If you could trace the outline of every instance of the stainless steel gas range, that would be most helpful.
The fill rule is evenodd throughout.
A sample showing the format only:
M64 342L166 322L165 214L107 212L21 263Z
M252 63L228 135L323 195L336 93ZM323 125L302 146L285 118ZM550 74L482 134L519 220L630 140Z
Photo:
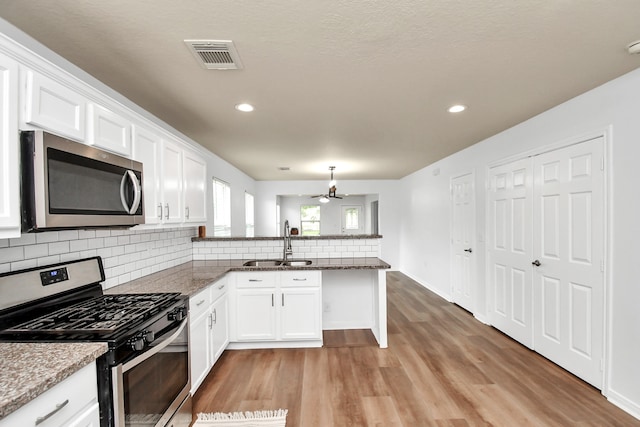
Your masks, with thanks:
M97 360L98 387L101 427L141 426L146 427L188 427L192 421L191 412L188 342L188 299L178 293L132 294L103 295L101 283L105 280L103 264L99 257L85 259L19 271L0 275L0 341L35 342L107 342L109 351Z

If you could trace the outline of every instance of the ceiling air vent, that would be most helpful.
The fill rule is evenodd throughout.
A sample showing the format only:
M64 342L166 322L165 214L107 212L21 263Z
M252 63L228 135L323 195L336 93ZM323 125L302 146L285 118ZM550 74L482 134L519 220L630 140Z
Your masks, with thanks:
M186 44L201 64L207 69L224 70L235 69L239 69L243 68L236 50L231 40L185 40Z

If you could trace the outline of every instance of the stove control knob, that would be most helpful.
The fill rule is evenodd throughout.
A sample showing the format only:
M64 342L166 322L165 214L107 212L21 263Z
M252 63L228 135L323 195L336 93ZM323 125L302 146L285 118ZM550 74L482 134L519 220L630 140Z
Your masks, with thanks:
M136 351L140 351L144 349L145 344L144 337L140 336L137 336L137 337L130 340L129 343L132 350Z
M178 307L168 314L168 320L171 321L182 321L185 317L185 309L182 307Z
M155 335L153 331L143 331L144 339L147 343L150 343L154 341L155 339Z

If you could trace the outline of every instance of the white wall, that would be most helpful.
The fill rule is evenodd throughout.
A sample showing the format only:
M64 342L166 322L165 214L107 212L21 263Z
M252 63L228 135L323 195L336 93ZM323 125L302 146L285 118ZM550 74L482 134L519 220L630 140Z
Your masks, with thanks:
M402 198L399 193L401 181L393 180L340 180L340 191L349 194L377 194L379 202L379 217L380 233L383 237L380 244L381 248L381 258L392 266L394 270L399 266L400 224L402 209L401 202ZM278 195L289 194L318 194L326 192L326 181L256 181L256 197L255 202L256 212L260 212L256 219L256 236L275 236L279 235L276 229L276 201ZM286 218L281 213L281 220L283 223Z
M606 361L609 377L603 391L611 401L640 418L640 291L640 263L636 261L637 249L636 243L640 240L640 200L638 187L640 148L640 70L636 70L497 135L419 171L401 180L402 201L404 214L400 231L400 270L442 295L450 296L450 179L465 172L474 172L477 220L476 247L478 274L478 316L486 315L485 278L485 179L488 164L513 155L587 134L611 131L608 143L609 202L608 223L609 231L607 276L608 280L608 344Z
M291 197L281 197L281 213L282 221L288 219L291 227L298 227L301 231L300 220L300 206L305 205L320 205L320 210L321 226L320 235L333 235L342 234L342 206L361 206L363 216L361 219L366 226L368 212L366 208L364 196L346 196L342 199L335 199L326 204L320 203L317 199L313 199L308 196L295 196ZM363 234L370 234L370 229L363 229Z

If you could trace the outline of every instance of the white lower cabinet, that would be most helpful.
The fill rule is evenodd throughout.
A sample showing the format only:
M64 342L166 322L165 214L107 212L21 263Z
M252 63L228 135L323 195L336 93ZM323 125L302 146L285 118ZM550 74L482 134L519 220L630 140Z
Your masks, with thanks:
M228 305L227 280L223 278L190 298L190 338L191 394L195 392L229 343Z
M97 396L97 382L96 363L91 363L18 409L0 420L0 427L32 426L45 427L98 427L100 423Z
M232 341L241 342L265 342L322 340L321 304L321 272L317 270L313 271L304 271L254 272L240 272L234 273L236 289L232 318L233 326Z

